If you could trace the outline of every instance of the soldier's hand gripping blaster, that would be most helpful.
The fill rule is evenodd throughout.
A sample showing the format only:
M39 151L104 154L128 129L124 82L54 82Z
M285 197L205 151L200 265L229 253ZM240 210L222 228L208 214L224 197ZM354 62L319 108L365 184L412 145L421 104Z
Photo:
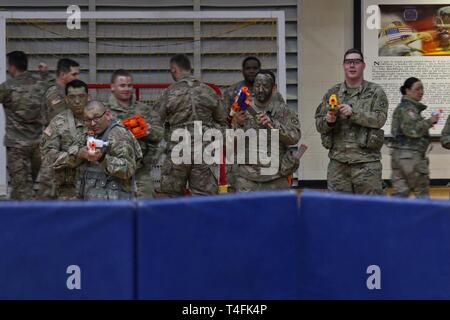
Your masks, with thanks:
M149 126L143 117L139 114L132 117L127 118L122 121L123 125L128 128L137 139L144 137L148 134L148 132Z
M436 110L432 112L432 116L437 116L437 115L441 116L443 114L444 110L443 109L440 109ZM432 125L432 129L435 129L435 125L438 123L436 123Z
M91 156L95 155L95 152L97 148L103 148L109 145L109 142L98 139L95 139L93 131L89 131L89 134L87 140L88 154Z

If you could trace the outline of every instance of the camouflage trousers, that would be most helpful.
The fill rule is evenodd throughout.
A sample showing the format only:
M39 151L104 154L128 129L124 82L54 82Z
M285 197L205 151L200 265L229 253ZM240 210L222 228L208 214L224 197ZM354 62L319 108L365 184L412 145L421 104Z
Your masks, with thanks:
M417 198L429 198L429 187L430 183L429 176L429 159L422 153L417 151L409 150L394 149L392 153L391 163L392 171L391 181L394 188L394 196L407 197L413 192Z
M135 171L136 192L136 197L139 199L150 199L155 197L154 192L154 187L151 175L151 165L143 165Z
M278 190L282 190L289 189L290 187L287 177L279 178L271 181L265 182L258 182L250 180L240 176L236 177L236 188L237 192L244 192L263 191Z
M328 191L362 194L377 195L383 194L382 183L382 166L380 161L349 164L330 159L330 162L328 166L327 178Z
M218 182L216 177L213 172L216 167L203 164L174 164L169 157L167 157L162 167L161 182L161 187L160 192L170 197L183 196L185 193L187 186L187 182L189 185L189 189L193 195L212 195L218 193Z
M9 147L6 148L7 156L7 167L10 179L10 186L11 190L10 197L14 200L26 200L33 199L33 184L37 179L38 174L41 162L39 145L34 146L17 148Z

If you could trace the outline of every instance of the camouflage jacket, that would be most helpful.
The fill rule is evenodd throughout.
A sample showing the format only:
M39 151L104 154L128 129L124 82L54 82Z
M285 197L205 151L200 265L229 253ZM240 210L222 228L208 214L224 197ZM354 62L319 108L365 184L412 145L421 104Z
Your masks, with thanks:
M104 154L98 163L105 175L116 179L124 191L130 191L132 187L132 179L136 170L138 161L142 158L142 152L139 144L131 132L121 125L118 125L113 127L109 133L107 140L110 144L102 150ZM90 163L87 161L78 157L79 150L87 143L88 134L85 132L77 135L73 145L69 149L69 155L67 162L72 168L82 164L80 178L83 179L83 172ZM96 137L97 139L101 138L102 134Z
M186 76L170 86L163 93L160 99L154 107L159 111L161 118L161 122L167 124L170 138L172 132L178 128L187 128L193 137L194 131L193 121L201 121L203 130L210 128L215 128L225 130L227 124L226 119L226 115L224 114L220 98L212 88L196 79L192 76ZM172 146L172 142L168 141L169 150Z
M405 149L418 151L422 153L425 153L430 143L429 129L433 126L431 119L424 119L421 114L427 107L427 106L406 96L403 96L401 101L393 113L393 118L391 128L391 132L394 139L392 145L393 148L398 149Z
M347 89L345 83L338 84L332 88L326 93L316 111L315 117L317 130L322 135L322 142L325 147L329 149L329 157L343 163L359 163L377 161L381 159L381 155L380 151L383 144L383 139L384 135L381 129L384 125L386 121L388 108L388 101L386 95L380 86L372 82L364 81L361 87L357 89ZM326 120L326 114L330 110L329 99L332 94L337 94L338 104L348 104L352 106L353 110L352 116L348 118L338 111L337 121L333 124L328 124Z
M111 109L113 116L113 118L120 122L125 119L139 114L143 116L149 126L149 135L138 139L143 155L143 161L146 163L153 163L155 159L153 158L157 152L159 142L162 140L164 132L158 112L154 108L147 105L136 100L134 94L132 97L131 106L127 107L122 106L112 94L105 105Z
M68 109L65 99L65 88L58 85L55 79L51 79L45 83L47 83L47 88L44 95L44 99L43 103L45 107L45 117L46 121L45 126L52 120L54 116L63 111Z
M85 128L83 119L74 117L71 109L67 109L57 115L51 120L49 125L44 131L41 148L41 156L51 159L55 173L55 178L57 185L72 184L76 182L76 169L72 167L73 163L70 159L74 152L77 153L78 149L72 150L70 148L76 141L78 135L84 135L87 133L87 129Z
M245 81L243 80L234 84L233 84L226 89L223 94L223 106L225 113L227 116L230 114L230 110L232 105L233 104L236 97L242 87L246 85ZM277 100L281 103L285 103L285 101L282 96L279 92L276 92L275 97L274 95L275 100ZM253 98L253 85L248 88L252 98Z
M301 137L300 125L297 113L286 105L277 99L273 99L265 109L265 113L268 115L272 122L273 128L278 130L279 135L279 139L272 144L271 142L272 136L272 131L258 122L255 117L248 113L248 119L243 127L238 125L239 129L243 129L247 134L251 134L253 128L258 137L252 142L252 139L245 143L246 164L239 164L238 169L238 174L246 179L258 182L266 182L287 176L284 174L281 166L283 159L289 151L289 147L298 143ZM273 173L269 174L265 171L276 163L263 164L260 157L260 151L265 156L270 154L270 158L277 158L278 164ZM263 131L267 134L267 141L265 146L260 138ZM257 155L257 164L251 164L250 154ZM237 152L239 152L239 145L237 145ZM255 144L256 140L259 143Z
M444 148L449 149L450 149L450 115L447 119L444 129L442 130L441 143Z
M29 72L25 72L0 84L0 103L2 103L5 113L6 123L4 145L8 147L19 147L30 146L39 144L42 133L44 120L42 113L42 96L45 89L45 84L34 77Z

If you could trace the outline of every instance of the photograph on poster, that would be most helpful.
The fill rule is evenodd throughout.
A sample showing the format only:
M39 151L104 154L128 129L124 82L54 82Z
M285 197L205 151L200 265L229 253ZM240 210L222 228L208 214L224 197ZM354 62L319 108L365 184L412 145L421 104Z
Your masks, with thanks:
M365 78L381 85L388 96L389 102L389 108L388 119L384 128L386 135L390 135L390 130L392 114L401 99L400 87L407 78L412 77L418 78L423 81L425 93L422 102L429 107L423 112L423 116L428 117L437 112L441 113L441 121L429 132L434 136L439 136L447 118L450 113L450 1L408 1L394 0L389 2L376 0L364 0L362 7L362 42L367 64ZM376 28L371 28L367 21L372 18L374 14L378 15L375 20L378 24Z

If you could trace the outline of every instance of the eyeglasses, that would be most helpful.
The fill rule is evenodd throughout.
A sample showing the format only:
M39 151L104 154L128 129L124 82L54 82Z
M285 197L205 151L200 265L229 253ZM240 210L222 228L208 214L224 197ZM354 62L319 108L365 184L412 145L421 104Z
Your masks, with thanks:
M85 120L84 118L84 122L88 124L92 123L90 122L95 122L93 123L97 124L105 114L107 110L105 110L102 115L95 117L91 119L86 118Z
M344 62L345 65L349 65L354 64L356 66L363 64L365 62L361 59L345 59Z

